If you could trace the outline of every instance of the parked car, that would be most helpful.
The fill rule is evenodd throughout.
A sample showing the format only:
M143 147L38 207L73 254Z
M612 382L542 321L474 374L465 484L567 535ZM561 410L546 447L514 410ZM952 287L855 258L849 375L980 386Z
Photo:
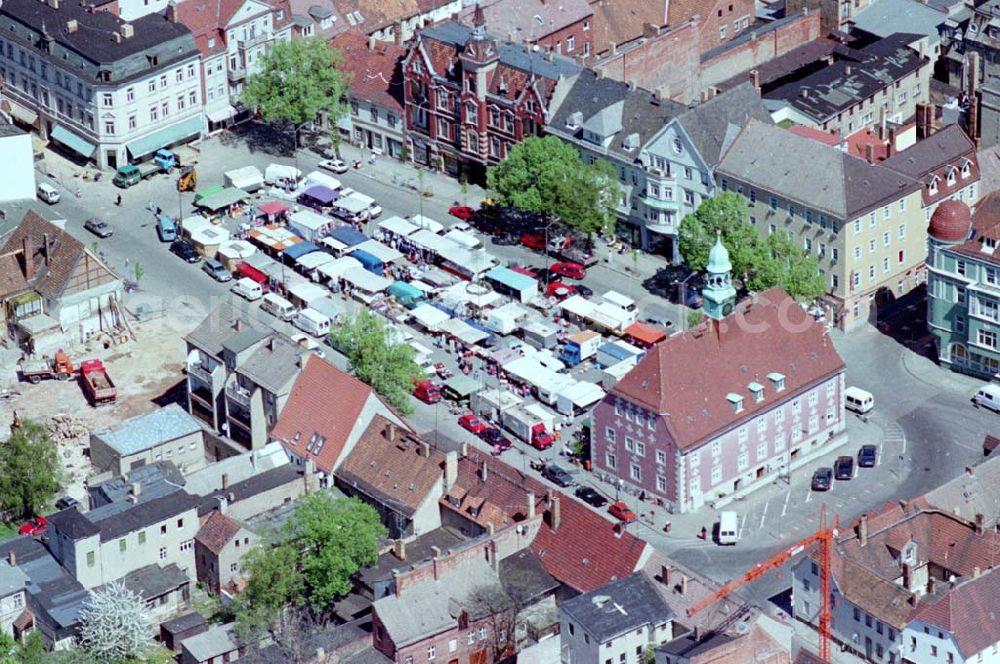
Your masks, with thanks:
M878 449L876 445L867 444L861 447L858 453L858 458L857 462L859 467L874 467L877 465L878 457Z
M607 504L608 500L592 487L579 487L575 492L576 497L596 508L601 508Z
M557 262L550 266L550 271L563 277L579 280L585 279L586 271L582 265L572 262Z
M492 243L496 246L514 246L519 244L519 237L505 233L496 235L492 239Z
M208 274L214 279L219 282L227 282L232 280L232 275L221 262L215 259L210 259L205 261L202 267L203 271Z
M577 293L577 289L573 286L560 281L555 281L549 283L546 289L546 297L555 297L556 299L561 301Z
M107 238L113 236L113 229L108 223L96 218L91 218L84 223L84 228L94 234L101 238Z
M591 288L582 284L576 284L572 286L576 290L577 294L585 298L589 298L593 296L594 292Z
M170 251L182 259L189 263L196 263L200 261L201 257L191 244L187 240L179 239L173 242L170 246Z
M55 507L59 510L68 509L66 508L75 507L79 505L79 501L74 498L68 496L64 496L55 503Z
M834 466L834 475L836 480L851 480L854 476L854 459L850 456L839 456L836 460Z
M18 534L32 536L44 533L47 529L47 519L43 516L39 516L31 519L19 527Z
M501 452L509 449L513 446L511 441L498 427L488 427L481 435L482 439L487 443Z
M608 512L614 517L627 524L634 522L638 519L637 515L622 501L617 501L608 508Z
M544 251L545 247L545 240L543 235L533 234L530 233L526 234L522 234L519 241L523 246L540 251Z
M463 221L469 221L475 214L475 209L469 206L460 205L456 205L449 208L449 214Z
M821 467L815 471L812 477L812 481L811 486L813 491L826 491L831 488L833 480L833 470L828 467Z
M542 476L560 487L570 487L574 482L572 475L562 467L554 464L547 464L541 471Z
M666 316L658 314L651 314L646 316L643 320L644 323L655 326L666 328L672 327L673 323Z
M337 159L326 159L319 162L319 168L338 174L346 173L349 169L348 165L341 160Z
M458 424L475 435L480 435L488 428L486 424L481 421L475 414L468 413L458 418Z

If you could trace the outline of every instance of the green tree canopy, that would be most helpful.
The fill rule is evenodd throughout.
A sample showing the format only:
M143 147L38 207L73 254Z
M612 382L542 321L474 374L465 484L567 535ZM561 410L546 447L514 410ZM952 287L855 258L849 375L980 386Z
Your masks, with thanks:
M238 628L243 635L252 639L272 630L279 634L284 632L285 608L299 606L303 602L304 580L299 570L300 562L300 553L295 543L286 541L275 545L255 549L245 555L242 564L247 580L247 585L237 599L236 607Z
M589 234L598 230L613 231L616 215L616 204L620 197L617 173L607 161L599 160L586 165L575 148L553 136L541 137L530 137L514 146L503 161L487 170L487 181L497 203L503 206L512 206L524 211L547 215L580 232Z
M368 310L362 310L355 317L345 320L334 327L330 333L331 344L346 355L351 367L358 378L369 385L387 400L389 404L405 415L412 413L413 409L409 396L413 389L413 377L420 375L420 368L415 362L413 348L407 344L391 342L388 329L382 319Z
M759 232L748 220L748 210L745 198L732 192L725 192L703 202L696 211L682 219L679 231L679 250L686 263L695 271L704 271L707 265L709 251L715 242L717 233L721 233L722 242L729 252L734 274L751 290L760 291L779 285L794 298L801 301L813 300L825 293L825 284L816 258L807 254L789 233L783 232L772 233L762 240Z
M30 420L22 420L19 426L7 440L0 442L0 509L12 512L20 518L29 518L40 513L60 489L61 468L55 444L45 426Z
M266 122L291 122L297 128L307 122L314 120L321 111L326 111L332 124L346 113L344 101L349 80L349 74L342 70L342 58L339 51L331 48L321 37L274 42L262 61L260 71L249 76L241 98L248 106L258 109Z

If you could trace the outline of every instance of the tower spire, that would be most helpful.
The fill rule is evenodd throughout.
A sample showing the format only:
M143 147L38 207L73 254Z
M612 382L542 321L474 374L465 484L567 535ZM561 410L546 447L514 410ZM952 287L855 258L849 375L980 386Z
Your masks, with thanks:
M710 250L706 270L707 274L706 285L703 291L704 308L706 315L717 321L730 314L733 310L735 304L736 292L731 280L732 266L728 251L721 241L721 231L717 231L716 243Z

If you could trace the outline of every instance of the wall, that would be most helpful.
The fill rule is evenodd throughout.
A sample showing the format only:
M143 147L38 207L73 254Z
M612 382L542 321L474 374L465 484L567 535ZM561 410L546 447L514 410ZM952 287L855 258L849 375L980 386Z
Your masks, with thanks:
M203 583L212 593L219 593L220 589L228 586L230 582L240 578L242 574L240 562L243 556L258 545L258 536L246 528L241 528L237 535L226 544L218 556L196 539L195 548L197 575L198 581ZM231 568L235 563L236 569Z
M705 53L723 44L727 41L736 38L743 32L748 30L755 20L755 4L753 0L716 0L715 4L703 7L700 16L700 52Z
M0 599L0 631L8 635L12 635L12 624L18 618L25 608L26 598L26 593L24 589L20 589Z
M357 97L352 94L351 99L351 120L353 127L352 142L365 148L375 148L382 151L383 155L401 159L404 136L403 132L404 118L401 110L390 111L383 107ZM377 115L373 121L372 117L373 109ZM388 122L391 116L392 122Z
M668 621L658 629L647 624L600 644L598 639L587 633L581 626L573 624L569 617L560 610L560 630L562 662L566 664L589 664L603 661L620 662L639 662L644 661L636 656L637 651L645 654L646 646L651 643L657 645L670 639L672 634L672 623Z
M662 92L664 96L685 103L698 97L700 65L699 56L700 32L697 22L687 22L677 26L657 29L648 28L645 37L620 50L614 51L592 64L593 69L609 78L622 81L634 81L636 86L650 90Z
M903 642L907 658L920 662L940 661L961 663L966 662L1000 662L1000 658L995 653L991 658L988 653L993 649L983 649L986 657L977 659L974 653L970 653L970 658L963 658L952 634L932 624L925 623L919 620L914 620L903 630ZM912 647L915 641L916 648Z
M149 449L119 457L118 453L103 441L97 433L91 435L91 452L93 465L100 470L107 470L117 475L125 474L138 465L147 465L163 460L173 461L181 470L194 470L205 465L205 455L202 432L198 431L187 435L164 442Z
M257 493L246 499L228 503L226 514L237 521L245 521L271 510L276 509L299 498L306 493L306 483L303 476L297 479L264 492Z
M7 135L0 137L0 154L4 155L0 163L0 202L22 199L35 199L36 193L35 173L31 137L26 131L12 135ZM4 124L6 120L0 119L0 125Z
M568 57L588 57L593 51L592 37L593 31L584 29L585 24L589 27L593 21L593 13L584 18L549 34L535 42L540 47Z

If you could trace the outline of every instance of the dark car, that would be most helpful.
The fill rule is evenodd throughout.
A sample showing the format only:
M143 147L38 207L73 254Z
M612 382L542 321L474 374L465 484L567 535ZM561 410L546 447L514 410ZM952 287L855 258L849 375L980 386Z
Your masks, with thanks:
M867 444L861 447L858 453L858 458L857 462L859 467L874 467L877 465L878 457L878 449L876 445Z
M574 287L579 295L585 298L590 298L595 293L592 289L582 284L574 284Z
M854 459L850 456L840 456L835 460L834 469L835 479L840 480L849 480L853 478L854 474Z
M511 441L498 427L490 427L481 434L482 439L487 443L501 452L509 449L513 446Z
M831 488L833 480L833 470L828 467L821 467L815 471L812 477L812 490L817 491L826 491Z
M519 244L519 238L516 236L504 233L505 234L498 234L492 238L492 243L496 246L514 246Z
M79 501L74 498L67 496L61 498L55 503L55 507L59 510L68 509L66 508L75 507L79 505Z
M196 263L200 261L201 257L191 244L185 240L180 239L173 242L170 246L170 251L182 259L189 263Z
M549 464L544 467L541 472L542 476L561 487L569 487L575 482L569 472L557 465L553 464Z
M607 499L591 487L580 487L575 492L576 497L596 508L601 508L607 504Z
M84 228L102 239L110 237L113 235L113 228L108 223L96 218L88 219L84 224Z

